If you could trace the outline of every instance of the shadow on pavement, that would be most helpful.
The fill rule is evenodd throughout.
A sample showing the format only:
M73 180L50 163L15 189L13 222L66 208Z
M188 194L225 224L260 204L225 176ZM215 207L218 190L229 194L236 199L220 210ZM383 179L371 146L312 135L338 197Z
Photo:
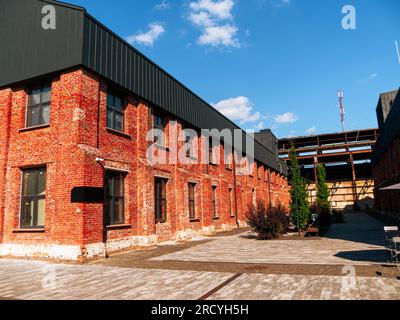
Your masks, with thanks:
M384 246L384 242L385 236L383 229L383 224L379 221L367 214L360 212L355 213L348 213L344 214L344 218L346 223L340 224L332 224L328 231L324 232L323 236L324 238L342 240L369 244L371 245Z
M336 257L339 257L347 260L356 261L368 262L381 263L386 263L388 262L386 250L381 249L383 250L368 250L339 252L339 253L335 254Z

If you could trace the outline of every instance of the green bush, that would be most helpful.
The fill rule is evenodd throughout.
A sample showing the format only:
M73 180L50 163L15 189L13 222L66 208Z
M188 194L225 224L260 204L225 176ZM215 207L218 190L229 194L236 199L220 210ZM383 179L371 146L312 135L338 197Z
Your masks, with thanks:
M268 214L268 210L263 202L258 202L256 206L250 205L245 215L245 219L247 224L253 232L255 232L260 240L276 239L282 234L286 233L289 225L289 219L284 210L282 206L280 205L272 210L271 214Z

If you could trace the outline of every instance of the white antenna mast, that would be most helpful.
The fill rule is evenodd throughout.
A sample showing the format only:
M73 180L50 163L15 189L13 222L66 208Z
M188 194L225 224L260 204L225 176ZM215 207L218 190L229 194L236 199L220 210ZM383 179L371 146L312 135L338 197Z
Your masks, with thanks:
M339 107L341 119L342 129L344 133L345 131L345 113L343 105L343 96L344 98L343 92L344 91L340 90L338 92L339 103Z

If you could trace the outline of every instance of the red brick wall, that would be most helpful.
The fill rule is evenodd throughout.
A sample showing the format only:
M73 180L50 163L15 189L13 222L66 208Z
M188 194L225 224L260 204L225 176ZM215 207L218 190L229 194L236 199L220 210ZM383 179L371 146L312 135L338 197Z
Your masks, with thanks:
M146 236L157 235L159 241L172 239L179 231L217 229L236 226L236 218L229 215L229 188L234 188L234 171L223 165L150 164L146 155L149 144L146 140L149 124L149 105L134 96L128 96L125 117L125 134L121 135L106 129L106 111L107 83L95 75L83 70L78 70L62 74L52 80L52 88L50 126L34 130L20 130L25 127L26 93L24 87L0 90L0 117L7 120L0 123L0 240L4 243L29 243L78 245L83 247L87 244L103 242L103 204L72 204L70 200L71 188L80 186L103 187L103 166L115 168L128 172L125 183L125 225L107 228L107 240L113 240L136 236ZM27 232L19 230L19 217L21 190L21 168L45 164L47 169L46 204L46 226L44 230ZM268 168L259 166L259 179L255 168L252 176L237 176L237 194L238 218L243 224L245 211L252 200L252 190L255 189L257 198L269 203ZM167 177L167 223L155 224L154 203L154 176ZM274 207L281 203L286 207L290 204L287 180L276 172L271 172L271 198ZM189 221L188 198L188 182L195 182L196 221ZM212 185L217 186L217 209L220 219L212 219ZM178 135L182 129L180 121L167 125L167 136L170 131ZM173 140L168 142L169 150L157 150L161 152L176 154L181 142L176 147ZM223 160L223 147L215 148ZM205 142L200 138L198 145L199 151ZM96 158L105 159L102 165L96 162ZM235 203L232 198L233 213Z

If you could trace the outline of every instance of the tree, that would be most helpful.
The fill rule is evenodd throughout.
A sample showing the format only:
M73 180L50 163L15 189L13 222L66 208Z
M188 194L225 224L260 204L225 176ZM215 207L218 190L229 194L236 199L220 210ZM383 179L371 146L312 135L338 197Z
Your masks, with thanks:
M310 220L310 206L308 201L308 197L307 186L304 179L301 175L300 168L298 163L297 154L293 145L290 154L290 166L291 172L290 177L291 191L290 189L291 201L291 216L294 223L299 229L299 231L303 230L307 227Z
M317 179L318 183L317 190L316 201L317 209L319 213L324 212L329 212L330 210L329 196L330 196L329 190L326 181L326 172L324 167L322 164L318 164L317 171Z
M321 227L328 227L332 221L332 217L330 212L330 208L329 197L330 196L328 188L326 181L326 174L325 167L320 163L317 168L317 180L318 182L316 200L316 208L318 213L317 224Z

